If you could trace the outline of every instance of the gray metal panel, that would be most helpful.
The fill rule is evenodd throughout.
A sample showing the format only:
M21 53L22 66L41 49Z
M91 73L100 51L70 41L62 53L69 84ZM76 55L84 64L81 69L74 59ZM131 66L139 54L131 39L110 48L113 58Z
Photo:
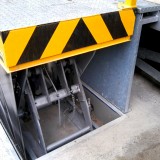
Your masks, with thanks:
M95 114L97 118L103 122L104 124L108 123L121 116L122 115L120 115L109 107L102 101L96 96L87 89L85 88L86 97L90 98L91 102L92 106L93 104Z
M85 71L82 75L82 80L93 89L123 112L127 112L128 111L128 107L132 82L135 66L140 35L141 29L141 16L142 15L138 14L136 23L134 36L132 37L132 41L103 49L97 51L97 52Z
M0 88L1 86L3 96L1 95L0 95L1 97L0 98L3 98L2 101L6 101L6 107L8 108L8 112L10 116L10 120L11 122L12 128L14 135L14 141L19 149L21 150L21 153L25 155L24 150L22 135L21 131L20 124L17 111L17 107L16 105L14 91L13 89L12 78L11 74L7 74L3 68L1 66L0 68Z
M85 55L85 60L83 55L80 55L76 57L76 63L77 63L80 75L82 74L90 62L94 56L96 52L97 51L92 51L94 52L87 52L89 53Z
M117 3L117 1L113 0L70 0L72 1L66 0L17 0L1 0L0 3L1 8L0 15L0 31L10 30L13 29L25 27L38 25L39 24L43 24L60 21L65 20L74 19L76 18L89 16L103 13L112 12L118 10Z
M160 10L160 4L149 2L145 0L138 0L137 3L137 12L139 13L143 13L156 11Z

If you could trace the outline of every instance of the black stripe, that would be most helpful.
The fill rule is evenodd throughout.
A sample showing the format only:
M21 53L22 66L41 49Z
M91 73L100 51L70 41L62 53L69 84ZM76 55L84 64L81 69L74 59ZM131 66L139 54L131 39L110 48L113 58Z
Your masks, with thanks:
M5 31L3 32L2 33L2 38L4 44L8 36L9 32L10 31Z
M96 44L96 42L94 38L87 27L82 19L81 18L78 24L70 38L63 51L64 52L65 52L81 48L92 45Z
M56 29L58 25L58 23L51 23L53 24L43 25L37 26L27 45L17 64L21 64L26 62L30 62L31 61L40 59L41 56L53 34Z
M2 58L0 54L0 60L2 60L4 62L3 58Z
M111 34L114 40L115 39L120 38L128 36L126 31L124 27L120 17L119 12L111 12L113 13L102 14L102 17Z

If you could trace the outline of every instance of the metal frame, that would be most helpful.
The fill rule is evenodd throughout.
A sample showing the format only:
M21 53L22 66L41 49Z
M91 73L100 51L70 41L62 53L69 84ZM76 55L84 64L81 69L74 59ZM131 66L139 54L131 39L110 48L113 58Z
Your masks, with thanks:
M160 83L160 71L157 70L153 67L141 59L139 57L137 60L136 66L143 71L148 75L158 82Z
M150 60L155 62L160 63L160 53L150 50L149 50L145 48L139 48L138 55L138 57L145 60L145 59Z
M31 77L31 72L29 71L23 72L18 76L23 77L24 83L21 83L21 87L20 85L19 88L25 88L23 94L21 90L16 94L16 98L17 96L22 98L24 93L24 97L31 115L32 120L35 128L36 134L38 138L36 139L34 144L36 144L36 140L39 144L41 153L39 153L43 155L50 151L59 147L69 142L70 141L75 139L92 130L92 123L89 111L89 108L84 92L81 82L76 64L73 58L72 60L71 60L69 60L70 66L72 67L73 73L73 80L74 84L69 87L68 84L66 76L64 70L64 66L66 65L65 61L58 62L57 66L58 72L59 70L58 76L60 77L61 85L64 89L59 90L55 89L55 92L53 92L49 93L48 90L45 77L44 76L43 65L41 69L41 67L35 68L36 74L39 75L40 81L39 85L42 86L42 95L37 98L34 98L29 80L29 77ZM40 123L40 118L38 113L38 109L44 108L49 105L53 102L66 98L69 96L74 95L76 93L81 106L85 121L85 125L86 127L71 135L57 142L53 143L48 146L46 146L44 139L43 134ZM27 143L27 150L31 156L35 157L36 154L32 153L34 152L30 150L30 144L25 141L25 143ZM26 139L30 139L28 134L24 133L24 135ZM19 96L20 92L22 95L20 96ZM23 113L22 116L23 118Z
M160 83L160 71L159 71L155 68L152 66L147 62L144 60L149 60L153 62L159 63L160 65L160 53L153 51L149 49L143 48L142 49L140 45L140 47L138 53L138 57L137 61L136 66L151 78L155 80L156 82ZM150 12L151 15L144 18L142 25L146 25L150 28L158 32L160 31L160 5L157 5L156 10ZM143 10L141 11L145 12L147 11ZM156 38L155 36L154 38Z
M4 122L2 123L5 123L5 127L7 127L7 125L10 128L7 128L12 139L20 153L23 157L25 159L26 157L24 145L22 134L21 130L20 123L18 116L17 108L15 99L14 94L13 86L12 81L12 75L10 74L6 74L5 70L1 67L0 68L0 93L1 109L4 109L5 111L6 116L8 121L9 126L8 125ZM3 116L5 115L0 115ZM1 114L3 114L2 112Z
M81 77L82 81L88 86L96 92L103 98L109 102L111 107L114 106L124 113L127 113L129 110L129 104L132 82L135 68L138 50L140 38L142 27L145 24L150 24L154 22L158 22L159 18L158 16L158 12L160 9L160 5L159 7L155 5L155 7L151 7L147 8L146 9L142 8L136 10L136 21L135 25L134 34L130 42L95 51L97 52L96 53L90 62L85 69ZM85 59L86 55L82 55L80 58L81 60ZM148 14L143 14L149 12L149 16L145 16ZM80 68L83 68L80 63L79 62ZM95 78L95 74L96 76L98 78Z
M78 138L83 135L89 132L90 131L90 127L88 127L90 126L86 127L83 129L65 138L57 142L51 144L47 146L47 151L49 152L67 143L77 138Z
M84 72L81 77L82 81L108 101L124 113L128 112L129 110L129 102L132 83L134 72L136 61L139 42L142 24L141 26L142 16L143 15L139 14L138 13L136 20L136 24L134 34L131 41L126 43L99 50L98 49L96 53L92 59L92 60ZM85 58L85 55L83 55L83 58ZM97 78L94 78L96 74Z
M25 91L26 101L28 104L29 109L31 113L31 115L33 122L34 125L36 130L36 134L38 135L38 139L39 143L43 150L43 154L46 154L47 152L45 145L44 139L43 136L42 130L40 126L40 121L39 123L40 118L38 112L38 111L35 105L34 100L30 86L29 82L27 79L26 87Z
M60 146L70 141L75 139L92 130L92 123L90 115L89 108L84 92L79 75L78 69L74 59L72 60L62 61L56 63L59 78L62 89L58 90L54 86L54 91L49 89L47 78L47 73L45 70L45 66L38 67L17 72L12 75L11 74L7 74L3 68L0 68L0 75L1 73L0 82L0 108L4 117L5 121L4 121L7 128L14 142L20 150L21 154L25 156L25 148L32 158L43 155ZM44 139L39 116L38 110L52 104L52 102L59 101L70 96L74 97L75 93L77 95L80 105L82 109L83 118L85 123L82 129L75 133L57 142L53 143L48 146L46 146ZM32 120L35 130L36 138L29 133L28 133L23 121L22 122L20 118L25 118L26 110L30 112L30 116ZM73 84L69 86L64 69L64 68L68 63L70 68L71 66L72 72ZM34 90L31 80L34 76L37 78L34 83L41 87L41 95L34 95L37 94ZM31 145L37 148L38 152L34 154L35 150L31 150ZM20 122L22 123L20 127ZM32 143L28 141L32 141ZM24 144L26 145L24 148ZM23 139L24 137L24 143Z
M41 24L28 26L9 29L1 31L0 42L0 48L2 56L1 55L0 63L8 73L9 73L29 68L44 64L78 55L106 47L130 41L131 36L133 35L135 20L135 16L133 8L134 0L126 0L126 6L118 9L118 5L113 1L109 2L108 8L112 10L110 11L106 10L101 13L96 14L92 14L88 16L73 18L61 21L55 21L48 23ZM67 33L65 38L62 33ZM14 51L14 58L11 57ZM116 7L112 9L112 5ZM43 38L40 37L44 34ZM12 15L8 15L9 18ZM115 29L119 27L119 30ZM41 44L39 47L39 42Z

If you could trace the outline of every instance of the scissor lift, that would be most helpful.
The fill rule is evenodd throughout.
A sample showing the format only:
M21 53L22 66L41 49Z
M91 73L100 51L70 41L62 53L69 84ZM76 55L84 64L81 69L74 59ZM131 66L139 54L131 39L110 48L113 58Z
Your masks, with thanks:
M92 131L95 127L93 124L90 113L91 108L90 104L87 100L84 92L77 65L74 56L90 52L101 52L103 48L131 41L134 30L135 18L134 8L136 7L136 0L126 0L126 2L120 2L112 0L75 0L69 1L65 0L53 1L49 0L43 1L36 1L25 0L21 1L1 1L0 28L0 62L2 67L0 69L0 100L1 118L18 149L23 157L26 158L26 152L30 158L34 159L41 156L86 133ZM83 121L83 124L78 131L56 142L46 145L41 127L39 114L38 110L54 104L58 106L59 124L61 124L61 100L66 101L71 105L67 109L73 115L79 113L76 117L81 114L79 121ZM35 131L32 136L25 124L28 119L32 121ZM89 80L95 82L96 77ZM85 81L85 76L81 74L84 81ZM125 104L127 100L122 100ZM79 70L81 69L81 65L79 65ZM116 107L121 108L118 104ZM125 113L127 110L122 109ZM109 53L113 54L114 51ZM97 84L99 83L97 78ZM85 74L90 75L85 72Z

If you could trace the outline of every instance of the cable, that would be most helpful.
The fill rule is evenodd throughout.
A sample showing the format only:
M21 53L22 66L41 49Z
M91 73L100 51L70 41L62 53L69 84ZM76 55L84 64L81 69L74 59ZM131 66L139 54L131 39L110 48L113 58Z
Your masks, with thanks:
M58 96L58 92L49 74L48 73L47 69L46 69L44 65L44 69L46 73L48 78L52 85L54 89ZM61 114L61 107L60 100L58 100L58 105L59 119L59 125L61 126L62 125Z

